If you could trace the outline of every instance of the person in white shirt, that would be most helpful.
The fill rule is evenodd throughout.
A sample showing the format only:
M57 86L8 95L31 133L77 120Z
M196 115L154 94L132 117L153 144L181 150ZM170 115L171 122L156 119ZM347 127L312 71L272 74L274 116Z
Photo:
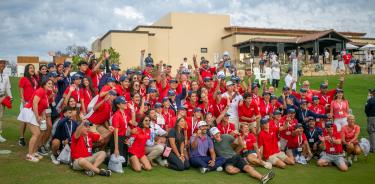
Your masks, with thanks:
M368 74L372 74L373 57L373 54L372 56L371 51L368 51L365 56L366 63L368 71Z
M3 73L7 61L3 59L0 59L0 138L0 142L5 142L6 140L6 139L2 137L2 121L4 113L4 108L5 108L1 103L8 95L12 100L11 88L10 79L9 81L9 76Z
M280 77L280 67L278 62L276 60L272 65L271 72L272 82L272 86L277 89L279 85Z
M150 139L147 140L146 145L146 154L148 159L154 167L156 164L154 160L158 162L156 163L162 166L167 166L167 162L166 160L162 160L161 156L164 150L166 139L167 132L160 126L159 125L157 121L158 121L157 113L155 109L151 109L148 113L151 118L150 125Z
M284 81L285 79L285 86L290 87L294 90L296 90L296 85L295 80L292 75L292 68L288 68L288 71L287 76L286 74Z
M329 53L327 49L326 49L324 53L324 64L326 64L328 62L329 58Z
M185 56L183 59L182 65L182 69L186 70L190 69L188 67L188 64L189 66L187 58Z
M227 81L226 83L227 91L221 95L226 98L230 101L228 112L230 114L230 118L229 121L235 124L236 129L238 130L239 128L239 122L238 109L238 105L239 103L243 98L239 93L234 90L234 83L231 81Z

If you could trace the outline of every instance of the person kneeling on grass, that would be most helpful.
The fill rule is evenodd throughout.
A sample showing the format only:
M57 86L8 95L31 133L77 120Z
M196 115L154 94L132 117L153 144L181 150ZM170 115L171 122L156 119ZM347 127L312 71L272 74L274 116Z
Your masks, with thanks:
M76 121L72 120L72 112L75 109L67 106L65 106L62 112L64 117L58 122L55 133L53 134L51 144L52 152L51 157L52 163L56 164L60 164L60 163L57 159L58 156L61 151L66 144L70 145L71 143L71 137L72 135L75 131L78 125Z
M249 163L258 166L262 166L267 169L271 170L272 168L272 164L268 162L263 161L259 152L257 141L257 139L253 132L249 130L253 130L251 129L249 129L249 125L247 124L242 124L241 127L241 136L243 137L244 143L243 148L240 152L242 157L246 159Z
M303 132L303 128L302 124L298 123L299 124L295 125L295 129L290 140L287 143L287 149L286 153L288 157L298 163L303 164L307 164L307 160L308 162L312 157L313 156L310 149L307 139L304 133Z
M322 143L321 145L324 149L325 150L325 154L317 161L317 165L322 167L327 166L333 163L342 171L344 171L344 172L348 170L348 167L345 161L343 154L343 149L341 137L340 133L333 130L333 125L331 122L327 122L325 126L326 130L327 130L324 134L324 135L319 137Z
M226 134L222 135L217 127L214 127L209 130L211 135L214 139L214 145L215 151L217 155L225 158L226 159L224 164L225 170L228 174L236 174L242 171L248 173L251 177L255 178L263 183L266 183L274 177L274 173L271 169L266 175L262 175L258 172L251 166L238 154L234 150L232 146L240 146L243 144L243 140L240 135L236 140L232 135ZM238 135L238 132L235 131L235 134Z
M220 166L225 163L225 159L221 157L216 157L216 154L214 148L212 139L207 135L208 124L204 121L199 121L197 127L198 125L198 129L197 133L194 133L192 137L190 139L190 157L191 155L190 162L191 166L200 168L201 173L203 174L209 171L215 170L220 172L224 169ZM210 154L210 156L207 155L208 151Z
M348 124L342 128L342 139L345 150L347 154L347 159L350 165L351 165L353 161L357 161L357 155L360 155L362 152L362 150L360 146L359 147L358 137L360 133L360 126L355 123L355 118L353 115L349 115L347 118Z
M278 136L275 131L271 130L270 129L269 124L269 120L268 118L264 118L260 120L261 128L262 128L258 135L258 144L260 151L260 153L266 161L279 168L285 168L287 163L289 165L293 165L295 164L294 160L289 158L284 152L280 151L278 144Z
M93 154L93 150L92 148L93 142L99 142L103 140L111 135L114 127L109 127L110 131L103 137L98 134L90 132L89 131L91 123L86 121L81 123L76 130L72 135L71 146L71 156L73 161L72 168L74 170L85 170L85 173L89 176L93 176L96 174L103 176L111 176L111 170L101 169L98 168L106 158L106 154L104 151L100 151Z
M310 149L315 159L320 157L320 153L323 151L319 145L321 144L321 141L319 140L319 136L322 136L323 132L322 134L323 130L320 127L316 126L316 122L314 117L310 116L309 119L308 123L308 127L305 131L306 138L307 138Z

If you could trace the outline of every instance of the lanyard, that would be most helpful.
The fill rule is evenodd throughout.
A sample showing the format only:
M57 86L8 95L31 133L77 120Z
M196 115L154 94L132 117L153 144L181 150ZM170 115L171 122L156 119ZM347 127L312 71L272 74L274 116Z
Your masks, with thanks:
M302 112L302 116L304 120L307 115L307 112L309 111L305 110L305 112Z
M196 127L198 123L195 123L194 125L194 117L192 117L192 130L191 134L193 134Z
M226 129L226 131L224 131L224 134L228 134L230 126L229 122Z
M268 114L269 110L269 103L265 101L264 101L266 108L266 114Z
M91 95L88 89L86 89L86 92L90 100L91 100Z
M322 96L323 99L326 103L327 105L328 101L329 96L324 97L326 96Z
M68 121L65 125L67 129L69 136L70 139L72 134L73 123L71 121ZM70 130L67 124L69 122L70 122Z
M127 128L128 124L127 119L127 117L124 112L120 110L121 114L125 124L125 128Z
M90 145L89 146L88 136L85 136L84 139L85 144L87 149L89 149Z
M37 80L33 77L32 76L32 81L34 84L33 88L35 89L33 90L36 90L38 85Z
M297 137L298 141L298 146L302 145L303 140L302 135L300 135Z
M341 100L339 104L338 102L337 104L339 108L339 110L342 110L343 106L343 102Z
M313 138L315 131L315 127L314 129L312 132L310 131L309 130L310 138Z

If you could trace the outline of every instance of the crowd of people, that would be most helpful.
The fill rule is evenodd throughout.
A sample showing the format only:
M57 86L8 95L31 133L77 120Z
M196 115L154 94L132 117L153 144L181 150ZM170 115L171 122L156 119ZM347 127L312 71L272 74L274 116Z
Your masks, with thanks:
M84 170L87 175L92 176L96 175L111 176L112 170L100 168L101 164L110 162L111 156L124 158L123 167L129 165L136 172L147 171L158 165L182 172L192 167L198 168L201 173L213 171L224 171L230 174L244 172L264 184L275 176L272 167L283 168L297 164L306 164L315 160L318 166L336 165L340 171L346 171L362 152L358 139L360 128L356 123L356 119L350 112L350 104L344 95L344 75L340 76L340 83L329 88L328 81L322 82L319 89L311 89L308 81L304 81L299 91L294 88L295 80L283 87L281 95L276 97L275 87L253 81L251 68L245 68L245 76L238 76L232 72L227 77L224 64L230 58L224 57L217 66L211 66L203 56L199 62L195 54L192 59L194 68L183 63L177 70L176 75L172 75L172 66L161 62L155 63L150 55L143 60L144 51L142 51L140 70L128 69L123 72L117 64L112 64L108 73L104 71L109 65L109 54L104 52L102 60L93 58L93 54L78 63L78 71L73 74L72 63L67 61L62 64L40 65L38 72L33 64L26 65L24 75L19 82L21 102L20 114L17 119L21 122L19 145L26 146L25 134L26 126L32 135L28 142L27 161L38 162L51 151L51 159L54 164L60 164L59 156L69 146L71 167L75 170ZM257 172L256 167L263 167L267 169L266 173Z

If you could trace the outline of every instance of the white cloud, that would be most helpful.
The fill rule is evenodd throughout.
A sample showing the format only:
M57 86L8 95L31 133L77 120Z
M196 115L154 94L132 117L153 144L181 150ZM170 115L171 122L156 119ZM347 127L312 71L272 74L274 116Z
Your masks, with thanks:
M143 14L141 13L133 7L131 6L125 6L121 8L114 8L113 11L115 15L117 15L127 18L125 19L136 20L143 20L144 18Z

